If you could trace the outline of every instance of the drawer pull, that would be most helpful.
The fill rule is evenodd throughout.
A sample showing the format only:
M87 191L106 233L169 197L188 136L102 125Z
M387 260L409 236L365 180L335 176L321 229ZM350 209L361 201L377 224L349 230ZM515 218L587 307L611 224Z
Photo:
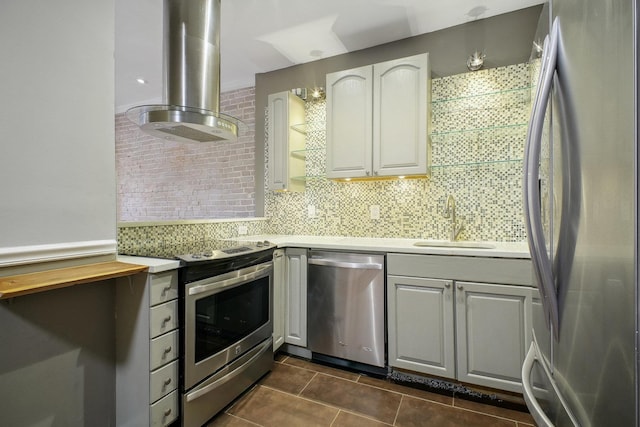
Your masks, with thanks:
M171 408L169 408L164 411L164 416L166 417L170 415L172 411Z
M172 346L169 346L165 348L164 351L165 355L167 353L170 353L172 350Z
M165 287L164 287L161 293L162 296L165 296L167 292L171 290L173 288L170 285Z
M168 316L164 318L162 324L163 322L163 324L168 322L171 321L172 317L173 316L169 315Z
M462 285L458 285L457 288L459 290L463 290L463 286Z
M167 386L170 384L171 384L172 380L171 378L167 378L166 380L165 378L164 385Z

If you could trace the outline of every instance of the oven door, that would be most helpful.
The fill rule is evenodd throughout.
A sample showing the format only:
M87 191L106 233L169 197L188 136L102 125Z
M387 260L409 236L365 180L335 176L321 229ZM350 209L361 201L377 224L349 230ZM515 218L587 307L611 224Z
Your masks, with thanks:
M188 390L236 359L272 335L273 262L268 262L184 285L184 310L184 391Z

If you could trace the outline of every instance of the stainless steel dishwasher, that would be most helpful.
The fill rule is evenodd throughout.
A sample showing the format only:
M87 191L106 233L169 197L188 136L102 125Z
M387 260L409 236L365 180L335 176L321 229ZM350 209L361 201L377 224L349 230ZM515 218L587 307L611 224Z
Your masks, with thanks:
M319 354L379 367L385 367L385 340L384 255L361 254L311 250L308 259L308 347L315 357Z

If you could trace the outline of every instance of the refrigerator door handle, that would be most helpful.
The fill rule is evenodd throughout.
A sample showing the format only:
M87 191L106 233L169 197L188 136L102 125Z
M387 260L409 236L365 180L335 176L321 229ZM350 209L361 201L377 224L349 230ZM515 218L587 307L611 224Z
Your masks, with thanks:
M555 394L568 419L574 427L579 427L580 424L569 408L569 406L561 393L557 384L554 378L539 352L537 343L534 337L526 356L521 370L523 389L523 396L527 406L538 427L555 427L542 408L537 399L533 390L531 374L536 362L541 367L544 377L545 375L551 387L547 392Z
M531 373L537 358L537 354L535 342L532 342L524 361L522 368L522 374L523 396L530 412L536 423L540 427L555 427L549 419L535 397L532 385Z
M544 124L544 120L556 66L558 46L558 23L556 18L553 23L550 38L546 38L542 59L541 70L538 82L538 89L535 96L527 134L524 157L524 216L533 268L538 284L543 308L548 325L554 337L558 339L559 327L558 298L555 289L552 267L552 263L547 252L541 215L540 190L538 186L540 155Z

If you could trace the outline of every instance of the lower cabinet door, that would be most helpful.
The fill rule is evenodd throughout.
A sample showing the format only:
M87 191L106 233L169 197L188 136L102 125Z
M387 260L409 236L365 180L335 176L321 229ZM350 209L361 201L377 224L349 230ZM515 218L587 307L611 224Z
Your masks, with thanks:
M452 281L445 280L387 275L388 341L389 365L414 371L455 379L454 316L454 307Z
M284 342L285 332L285 298L286 276L285 272L286 266L284 251L283 249L277 249L274 253L274 273L273 278L274 282L273 291L273 352L277 351Z
M285 294L285 309L284 342L302 347L307 347L307 253L306 249L286 248L285 275L286 279Z
M532 289L527 287L464 282L455 282L456 290L456 324L458 377L460 381L522 393L521 369L531 342L531 295Z

